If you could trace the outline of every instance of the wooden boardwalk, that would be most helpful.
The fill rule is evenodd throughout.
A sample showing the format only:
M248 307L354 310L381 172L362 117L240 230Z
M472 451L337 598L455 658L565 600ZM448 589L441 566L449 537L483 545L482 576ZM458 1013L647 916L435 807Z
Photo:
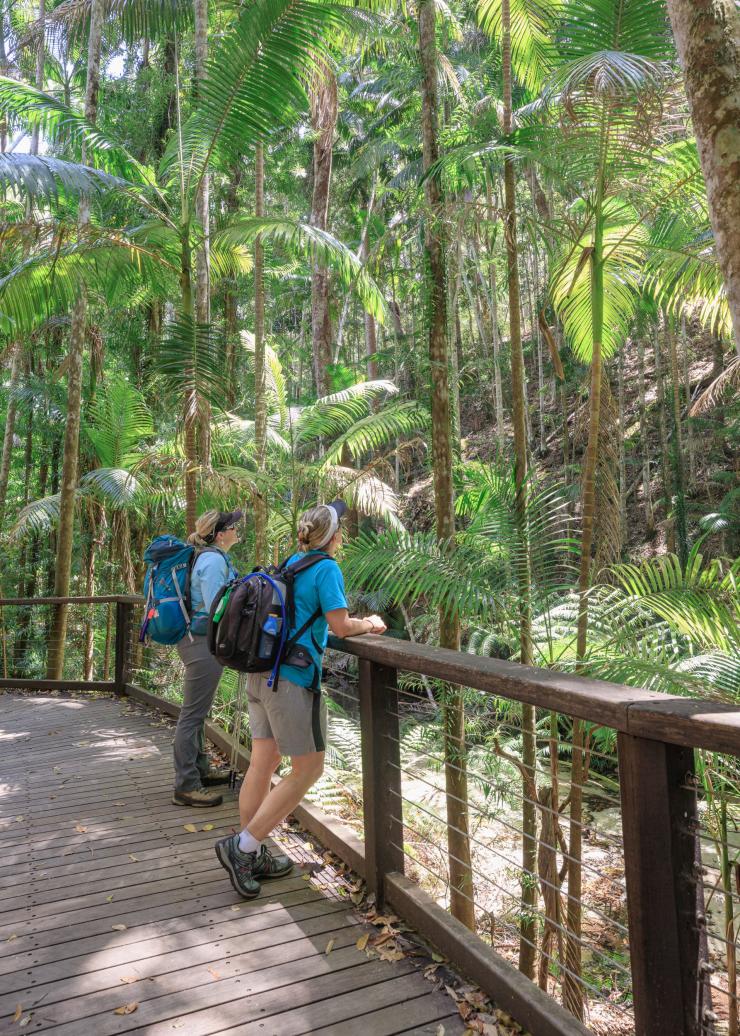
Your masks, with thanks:
M171 805L171 730L160 717L124 700L35 697L0 694L0 1033L33 1033L48 1030L59 1036L102 1035L126 1032L191 1036L211 1034L321 1034L327 1036L460 1033L464 1029L451 998L434 991L410 959L391 963L369 958L355 943L367 928L352 914L329 878L303 871L267 886L262 897L249 903L237 897L214 857L213 843L239 823L233 795L217 810L185 809ZM311 860L302 843L288 835L288 849L302 854L304 868Z

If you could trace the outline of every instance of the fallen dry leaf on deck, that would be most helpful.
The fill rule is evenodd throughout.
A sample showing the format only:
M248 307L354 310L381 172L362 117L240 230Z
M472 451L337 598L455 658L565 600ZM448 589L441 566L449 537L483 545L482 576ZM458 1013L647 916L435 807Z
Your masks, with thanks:
M29 1025L31 1021L33 1016L32 1012L30 1012L21 1018L18 1023L19 1027L25 1027Z
M302 876L302 880L306 881L310 881L313 874L309 873Z
M191 823L187 824L183 825L185 831L192 833L197 833L197 826Z
M15 819L16 822L21 822L24 820L24 816L16 816Z
M17 934L13 933L4 941L9 942L16 940L18 938Z
M118 801L120 802L114 802L110 805L117 807L125 806L126 803L122 801Z
M112 930L117 931L123 931L127 930L127 926L124 924L115 924L111 926Z
M350 898L353 904L358 905L361 903L363 896L362 892L355 892L350 895Z
M214 824L212 823L206 823L201 829L201 831L205 832L210 831L214 829Z
M445 1029L444 1025L440 1024L437 1028L435 1036L445 1036Z
M371 920L371 923L376 926L389 926L400 919L395 915L378 915Z
M137 857L132 853L129 854L129 859L133 862L139 862Z
M326 947L325 954L328 955L332 952L335 942L335 938L332 938L329 942Z
M19 1021L23 1014L23 1007L21 1003L17 1004L13 1018L14 1023L15 1022Z
M114 898L113 895L111 895L105 898L107 903L111 903L112 902Z
M364 933L356 942L356 946L358 950L365 950L367 946L369 939L369 933Z
M216 980L220 980L221 977L219 973L215 970L211 968L208 969L209 974L211 974L215 981Z
M133 1013L137 1010L139 1005L138 1002L133 1002L124 1005L114 1010L113 1014L120 1015L128 1015Z
M124 976L120 978L120 982L126 984L130 984L134 983L138 980L138 976L131 975L129 976Z
M237 905L234 905L230 908L232 912L237 912L241 910L241 906Z
M78 823L75 827L75 831L79 833L86 833L88 830L88 828Z
M404 959L404 953L397 949L390 947L382 947L377 950L380 959L389 962L396 962Z

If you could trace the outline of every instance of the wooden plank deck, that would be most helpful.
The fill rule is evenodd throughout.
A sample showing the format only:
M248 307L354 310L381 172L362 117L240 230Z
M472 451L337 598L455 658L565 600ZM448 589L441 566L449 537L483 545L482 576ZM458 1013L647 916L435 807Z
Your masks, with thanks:
M367 929L338 894L329 875L318 872L308 881L309 864L319 859L288 831L280 841L302 865L293 875L266 886L262 896L248 903L235 894L213 854L213 843L239 823L233 794L218 809L185 809L171 804L171 730L160 717L125 700L5 695L0 695L0 1034L50 1031L59 1035L137 1033L197 1036L212 1034L320 1034L324 1036L461 1033L464 1028L451 999L433 990L410 959L392 963L369 958L355 943ZM184 824L196 824L196 833L185 831ZM132 1013L115 1013L135 1003Z

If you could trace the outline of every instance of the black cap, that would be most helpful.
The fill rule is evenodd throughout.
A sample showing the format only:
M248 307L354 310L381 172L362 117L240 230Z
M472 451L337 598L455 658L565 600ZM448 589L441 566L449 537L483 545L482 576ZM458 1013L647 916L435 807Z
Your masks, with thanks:
M241 519L243 515L243 511L240 509L230 512L220 512L219 518L214 528L214 535L226 529L230 526L236 525Z
M348 506L342 499L337 499L325 506L331 507L336 512L338 520L340 520L348 510Z

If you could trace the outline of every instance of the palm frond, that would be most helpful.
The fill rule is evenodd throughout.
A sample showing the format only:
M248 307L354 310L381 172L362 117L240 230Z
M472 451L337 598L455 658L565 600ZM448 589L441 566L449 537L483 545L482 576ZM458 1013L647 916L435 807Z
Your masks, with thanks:
M152 417L141 393L120 375L105 382L99 387L93 400L83 427L86 435L94 447L100 464L105 468L129 468L138 456L133 450L154 433Z
M311 78L330 64L329 41L346 27L348 13L336 4L325 4L317 0L253 0L240 14L211 52L195 110L183 129L183 158L188 188L192 190L199 182L206 166L216 154L234 160L259 141L266 141L278 130L293 123L307 108L306 88ZM164 156L164 170L172 170L180 146L177 140Z
M368 415L356 422L345 432L337 437L324 454L323 462L326 466L341 462L345 449L354 460L359 460L362 456L377 450L401 437L413 434L427 427L429 423L429 413L415 402L397 402Z
M126 42L134 44L145 38L152 39L166 37L189 28L193 21L193 4L188 0L106 0L106 16L109 21L115 21L119 32ZM56 8L47 14L46 32L52 32L61 30L73 37L84 33L89 23L91 0L63 0Z
M10 192L17 193L22 199L37 203L57 203L62 198L102 195L132 186L127 182L102 170L52 157L10 152L0 153L0 185Z
M12 124L31 130L38 127L49 142L58 143L84 145L88 164L129 181L141 184L152 184L152 177L139 162L117 143L110 140L98 129L90 125L83 116L58 99L23 82L0 76L0 110Z
M353 251L329 233L307 224L278 217L266 218L246 218L238 220L218 231L212 236L215 246L228 245L232 247L253 245L257 236L277 241L308 256L313 261L334 269L338 274L345 288L355 291L366 310L381 324L387 322L389 315L387 303L380 289Z
M512 67L516 80L532 92L538 91L557 58L554 30L563 7L563 0L510 0ZM482 28L500 44L501 38L501 0L479 0L477 11L478 20Z
M186 419L195 419L197 399L202 397L218 407L228 395L227 373L223 365L222 346L222 329L212 324L200 324L181 312L167 328L159 352L158 365L168 391L177 399L191 407L185 414Z

